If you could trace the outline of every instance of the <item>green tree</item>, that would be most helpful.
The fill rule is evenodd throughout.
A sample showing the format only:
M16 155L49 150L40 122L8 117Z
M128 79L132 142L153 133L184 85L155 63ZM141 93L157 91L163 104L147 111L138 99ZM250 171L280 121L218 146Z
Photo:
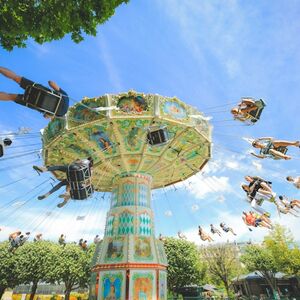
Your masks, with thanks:
M202 259L206 262L208 272L210 276L213 280L217 282L221 282L224 286L227 294L229 297L229 292L230 282L233 277L239 274L239 272L241 269L241 265L238 259L238 250L236 246L232 244L220 244L212 246L204 247L200 251Z
M199 252L195 244L190 242L173 238L166 238L164 245L165 250L167 257L169 266L167 270L168 282L168 288L175 293L177 289L186 285L197 284L197 285L201 284L206 272L204 265L200 261L199 256Z
M69 300L70 294L73 290L79 288L83 288L88 287L90 275L91 275L91 261L94 250L94 247L92 247L87 251L82 250L78 245L74 244L66 244L66 246L60 248L59 254L59 258L56 263L55 273L58 282L63 282L65 285L65 299Z
M294 243L291 233L284 227L277 224L274 228L265 238L261 246L255 245L247 247L245 253L241 258L241 259L245 264L249 271L257 271L266 281L271 288L275 299L277 296L277 281L275 276L277 272L283 272L291 274L299 272L299 267L300 255L298 247Z
M275 276L277 272L281 271L274 259L273 253L268 249L263 246L256 245L252 245L247 247L244 254L241 258L242 261L246 266L249 271L253 271L257 272L257 274L262 276L266 281L271 288L274 296L275 297L277 289L277 281Z
M42 43L63 38L66 34L70 34L73 41L77 43L83 40L83 33L95 36L97 32L97 25L101 24L108 20L114 13L117 6L124 2L126 3L130 0L72 0L68 1L54 0L41 1L31 0L8 1L3 0L0 6L0 43L3 48L7 50L11 50L15 47L26 47L26 40L31 37L38 43Z
M14 287L19 283L18 280L18 275L15 269L16 264L17 262L16 255L13 254L8 251L9 246L9 242L1 242L0 245L0 300L5 290L5 289Z
M273 230L264 238L263 246L271 252L278 269L282 272L289 274L293 274L294 270L294 256L290 253L297 254L297 246L294 242L293 238L290 231L285 227L275 223Z
M18 261L16 267L20 282L27 284L32 284L30 300L33 300L36 292L39 281L54 283L55 279L54 267L58 258L60 247L56 244L51 242L45 241L40 241L38 242L27 242L21 247L16 250L17 257Z

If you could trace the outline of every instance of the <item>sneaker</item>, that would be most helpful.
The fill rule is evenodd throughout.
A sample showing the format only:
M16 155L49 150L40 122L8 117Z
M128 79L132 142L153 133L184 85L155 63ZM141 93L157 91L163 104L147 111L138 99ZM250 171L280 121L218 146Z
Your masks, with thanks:
M42 173L48 170L44 167L35 166L34 164L33 168L36 172L37 171L38 174Z
M66 205L68 201L64 200L64 201L58 204L57 207L60 208L61 208Z
M42 200L46 198L46 196L44 195L40 195L42 196L38 196L38 200Z

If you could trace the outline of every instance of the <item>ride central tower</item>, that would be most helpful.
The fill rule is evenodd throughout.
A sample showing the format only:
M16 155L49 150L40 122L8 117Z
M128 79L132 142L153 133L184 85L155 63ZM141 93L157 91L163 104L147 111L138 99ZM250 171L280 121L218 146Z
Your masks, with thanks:
M96 251L96 258L93 269L96 274L97 290L102 292L100 296L96 291L98 299L109 299L114 296L117 299L166 299L167 292L166 287L166 271L167 261L162 242L155 239L154 230L154 218L153 211L151 207L151 194L152 176L139 173L125 173L115 179L111 196L111 206L107 215L104 239Z
M46 166L69 164L77 159L92 157L94 162L92 176L92 182L95 192L111 192L111 204L107 217L103 240L97 246L92 265L93 272L90 289L90 300L167 300L166 258L162 242L155 239L154 224L154 215L151 206L151 190L165 187L183 181L201 170L211 157L211 128L207 118L196 109L186 104L175 97L171 98L158 95L130 92L116 95L107 95L95 98L86 98L70 108L65 120L57 119L50 122L43 132L43 155ZM53 173L60 180L65 179L63 174Z

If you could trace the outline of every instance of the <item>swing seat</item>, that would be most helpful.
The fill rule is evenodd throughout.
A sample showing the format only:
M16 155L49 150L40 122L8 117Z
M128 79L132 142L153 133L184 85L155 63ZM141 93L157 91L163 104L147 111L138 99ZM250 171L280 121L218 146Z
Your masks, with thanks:
M166 144L169 140L167 129L164 127L165 128L153 129L149 128L147 135L147 140L149 144L153 146L157 146Z
M279 146L281 147L273 148L273 149L280 152L285 155L287 153L288 149L288 148L284 146ZM275 160L279 160L283 158L280 158L268 153L266 156L266 157L271 158Z
M70 194L72 199L77 200L82 200L86 199L92 195L94 191L91 181L91 173L90 162L88 160L78 163L74 162L68 166L67 175L67 179L70 185Z
M70 188L71 186L70 192L71 198L75 200L84 200L88 198L93 194L94 190L93 186L91 184L87 185L83 184L85 185L77 184L79 183L70 182Z
M59 110L62 105L63 99L63 95L60 93L51 90L46 88L39 85L33 85L27 87L24 94L24 100L26 104L25 103L26 106L48 114L51 115L56 116Z
M255 105L257 106L257 109L250 112L249 111L249 116L250 114L251 118L249 118L250 122L254 123L258 121L260 118L261 114L263 110L266 105L264 101L261 99L257 101L255 101Z

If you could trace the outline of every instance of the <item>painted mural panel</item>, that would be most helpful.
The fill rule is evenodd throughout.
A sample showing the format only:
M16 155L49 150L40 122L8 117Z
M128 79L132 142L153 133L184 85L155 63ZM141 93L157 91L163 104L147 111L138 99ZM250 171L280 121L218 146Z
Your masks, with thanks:
M80 124L91 121L104 118L104 117L106 113L93 111L93 108L101 107L106 106L106 97L104 96L102 97L96 98L83 100L83 102L79 104L77 104L69 109L68 120L69 127L78 126L78 124Z
M156 295L155 272L153 271L132 271L131 274L130 279L131 283L130 284L129 299L134 300L151 300L156 299Z
M151 239L148 237L135 237L134 240L134 258L139 261L149 261L153 259L152 249L151 244Z
M161 112L165 115L169 116L175 119L186 119L187 117L187 113L186 109L183 104L182 104L176 99L169 99L171 100L166 100L161 107Z
M49 123L43 134L44 141L46 142L49 140L50 140L57 135L62 133L62 132L65 128L66 123L65 119L60 119L56 118L51 122Z
M99 290L100 298L102 300L121 300L125 299L125 275L124 271L109 271L105 272L101 272L100 275L100 280L101 282Z
M159 271L159 300L166 300L167 298L167 275L165 271Z
M107 132L107 128L108 124L104 123L103 125L95 125L90 128L85 128L84 130L88 140L93 141L96 145L96 147L100 150L106 155L111 155L116 153L116 148L113 142L109 136Z
M123 120L117 120L116 122L118 126L118 130L120 134L122 137L122 142L125 147L126 151L131 152L138 152L142 150L146 136L146 132L148 131L144 130L149 126L150 122L149 120L139 119L125 119Z
M124 238L122 237L114 237L116 238L111 238L108 240L108 244L106 253L105 258L105 262L117 262L122 261L122 260L124 256Z

